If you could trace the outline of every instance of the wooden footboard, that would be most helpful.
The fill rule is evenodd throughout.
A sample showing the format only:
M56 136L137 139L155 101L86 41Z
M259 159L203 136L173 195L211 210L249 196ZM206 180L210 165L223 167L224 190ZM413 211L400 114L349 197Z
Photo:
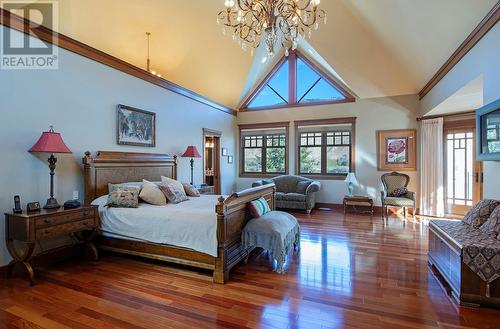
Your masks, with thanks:
M241 232L251 216L247 208L247 203L263 196L268 202L271 209L275 209L275 184L269 184L234 193L226 198L220 197L216 206L217 220L218 251L213 278L215 283L225 283L228 279L231 268L246 257L247 253L251 251L241 249Z

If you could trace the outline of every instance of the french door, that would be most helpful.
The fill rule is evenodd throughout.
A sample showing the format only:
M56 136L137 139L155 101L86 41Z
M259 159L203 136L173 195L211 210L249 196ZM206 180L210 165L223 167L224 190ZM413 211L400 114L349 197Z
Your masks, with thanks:
M445 200L446 209L447 214L463 215L476 203L482 198L482 183L483 179L482 166L482 162L476 161L475 139L476 135L473 122L468 124L462 124L462 127L453 126L448 128L445 126L444 136L445 166Z

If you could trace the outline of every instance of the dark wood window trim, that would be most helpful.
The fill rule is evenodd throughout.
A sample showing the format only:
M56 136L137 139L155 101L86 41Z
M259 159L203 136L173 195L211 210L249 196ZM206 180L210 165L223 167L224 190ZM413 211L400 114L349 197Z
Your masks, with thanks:
M356 117L345 117L343 118L336 118L312 120L302 120L294 122L295 130L295 173L298 175L314 179L329 180L344 180L347 174L326 174L326 151L327 147L326 142L326 133L322 134L322 174L300 174L300 137L299 128L309 126L320 126L342 124L351 124L350 137L350 172L355 172L356 156L355 148L356 150Z
M203 104L220 111L236 116L237 112L225 106L187 89L165 79L156 76L143 69L133 65L83 43L43 26L34 23L29 20L14 14L0 7L0 24L29 35L62 48L100 63L158 86Z
M254 111L275 109L301 107L321 105L355 102L354 96L347 91L344 87L334 80L319 67L300 52L297 50L290 52L288 57L284 56L280 59L266 76L248 96L243 101L239 107L238 111ZM303 103L299 103L297 100L296 90L297 82L297 58L299 58L312 68L325 80L336 88L345 98L341 100L337 100ZM289 63L289 97L287 104L260 107L248 108L248 105L267 84L281 67L288 59Z
M262 123L258 124L242 124L238 125L239 130L239 134L238 138L239 142L239 177L244 178L270 178L275 176L289 173L289 128L290 122L289 121L285 122ZM263 169L261 173L256 173L244 172L244 156L243 131L253 129L274 129L285 128L285 173L269 173L265 172L265 150L267 146L265 145L266 141L264 138L263 143L263 158L262 169ZM268 135L274 135L273 133Z

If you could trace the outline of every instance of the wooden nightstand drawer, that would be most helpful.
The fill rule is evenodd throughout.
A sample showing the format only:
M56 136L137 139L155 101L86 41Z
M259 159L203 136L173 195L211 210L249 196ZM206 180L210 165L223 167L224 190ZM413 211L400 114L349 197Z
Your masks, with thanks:
M50 227L40 228L36 230L36 239L44 239L58 236L63 235L70 233L94 228L94 218L88 218L78 221L74 221L69 223L51 226Z
M72 213L53 215L55 216L49 216L42 218L37 219L35 222L35 226L37 229L40 228L49 227L79 220L80 219L94 218L94 209L84 208L78 211Z

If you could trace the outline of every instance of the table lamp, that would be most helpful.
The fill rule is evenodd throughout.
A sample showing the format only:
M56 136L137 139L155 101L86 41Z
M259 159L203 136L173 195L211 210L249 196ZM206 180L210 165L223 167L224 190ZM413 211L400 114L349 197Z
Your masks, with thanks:
M358 182L356 178L355 173L351 172L349 173L348 173L344 181L348 183L348 186L349 196L353 197L353 193L354 185L357 184L358 184Z
M57 201L54 197L54 178L57 159L54 155L56 153L72 153L71 151L65 144L61 137L60 133L55 132L52 126L50 126L50 130L47 132L43 132L39 139L29 150L30 153L49 153L51 154L48 160L50 172L50 197L45 204L44 209L55 209L60 207Z
M186 150L181 156L182 157L186 157L191 158L190 162L191 170L191 185L193 185L193 172L194 162L194 158L200 158L201 156L195 146L188 146Z

